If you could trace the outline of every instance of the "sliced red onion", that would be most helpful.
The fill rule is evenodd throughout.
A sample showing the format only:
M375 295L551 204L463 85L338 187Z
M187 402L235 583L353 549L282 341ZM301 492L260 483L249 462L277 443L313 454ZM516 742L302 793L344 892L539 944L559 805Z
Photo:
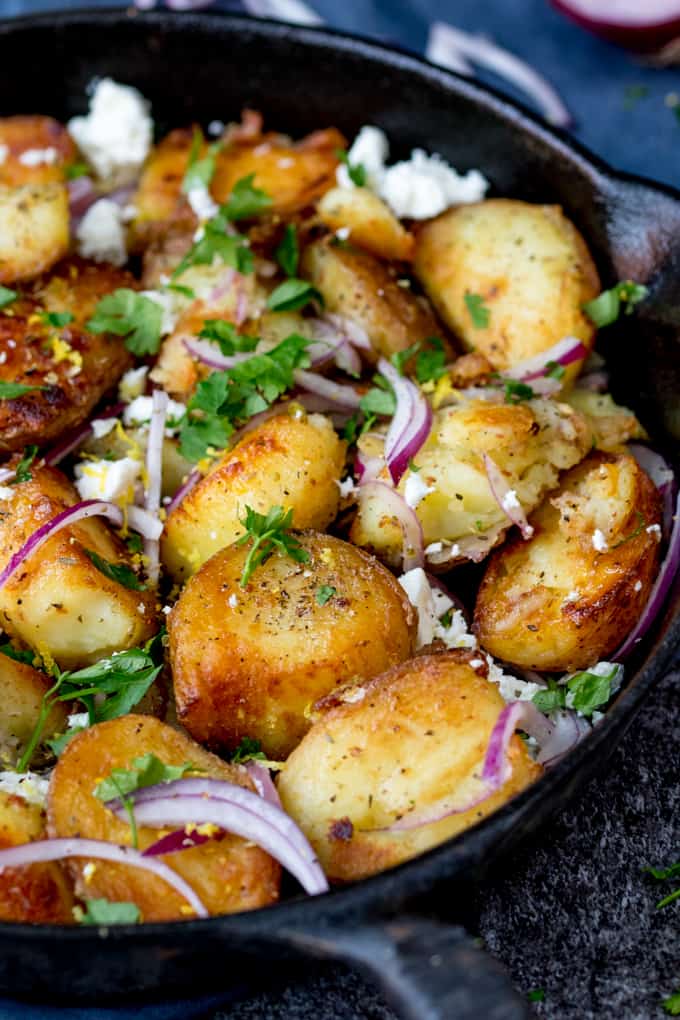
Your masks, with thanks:
M612 657L612 661L618 661L623 659L631 653L643 638L661 610L670 590L680 565L680 494L676 500L672 523L666 555L662 562L655 582L646 605L632 631L617 651Z
M588 356L588 350L578 338L567 336L549 348L504 370L501 374L506 377L527 382L545 377L549 371L547 366L552 362L565 367Z
M152 858L158 856L176 853L204 844L215 837L202 834L197 831L195 826L188 826L184 828L177 829L153 843L143 851L143 856ZM190 828L194 831L187 832L186 828ZM219 830L221 834L224 830Z
M246 770L257 791L258 795L277 807L282 809L280 798L277 790L272 780L270 772L268 768L260 762L253 760L244 765Z
M140 789L130 795L134 801L135 818L139 824L161 827L168 825L194 823L200 824L211 823L257 844L278 861L295 876L308 893L313 895L328 890L328 884L311 846L295 822L281 809L252 791L222 780L191 778ZM118 801L111 801L106 805L121 818L125 818L126 808Z
M535 530L528 522L526 515L518 500L514 491L508 483L500 469L488 454L484 452L483 460L487 477L492 494L502 512L519 528L524 539L527 540L533 536Z
M220 301L229 294L233 287L237 276L240 275L233 267L226 267L214 287L209 294L207 300L207 304L211 305Z
M82 176L66 182L69 198L69 212L73 227L77 226L89 208L101 197L96 190L92 178L88 176Z
M162 533L163 525L159 518L150 514L144 509L132 505L125 508L125 514L128 525L145 539L150 540L158 539Z
M360 396L353 387L335 382L312 372L301 369L297 369L294 373L296 384L309 392L328 399L339 405L351 409L358 409L360 401Z
M231 355L223 355L216 345L207 340L202 340L193 336L183 337L183 343L190 355L213 369L222 370L230 369L252 357L252 353L238 353Z
M532 67L510 52L498 46L482 35L470 34L443 22L435 21L430 28L426 53L429 58L431 53L435 55L438 63L458 71L470 61L493 72L528 95L539 108L549 123L564 127L571 123L570 113L554 88Z
M345 338L351 345L360 349L369 351L373 349L367 333L358 323L344 316L334 313L327 313L323 316L323 320L327 322Z
M83 443L92 433L93 429L91 422L87 422L65 438L61 440L58 444L45 454L44 461L50 466L56 466ZM118 403L103 410L97 418L110 418L117 417L126 405Z
M552 767L579 743L591 730L589 723L575 712L567 710L558 710L551 714L549 722L551 729L547 736L540 740L535 732L529 735L535 736L540 746L540 750L536 760L547 768Z
M402 495L395 489L384 482L373 479L361 483L356 497L361 508L365 502L372 500L377 503L382 516L395 519L402 531L403 539L403 571L406 572L424 564L423 537L422 527L416 513L405 501Z
M345 334L339 331L329 322L321 318L313 321L314 341L308 346L308 353L314 368L318 368L332 361L342 370L351 375L358 376L361 371L361 359Z
M384 459L381 457L365 457L358 448L355 457L354 466L355 474L360 483L364 484L371 480L378 478L386 466Z
M396 408L385 439L384 456L393 481L398 484L411 459L415 457L428 438L431 430L433 417L432 409L427 399L418 386L409 379L401 375L393 365L385 359L380 359L378 363L379 370L392 386L396 399Z
M156 875L172 887L190 904L197 916L208 917L208 911L200 899L188 883L176 872L166 864L144 855L135 849L99 840L73 837L41 840L22 844L18 846L0 850L0 870L72 858L92 858L106 860L139 868Z
M159 518L162 482L163 444L169 397L163 389L155 388L152 395L152 406L146 453L146 473L147 479L145 497L145 509L152 517ZM159 538L146 539L144 549L147 560L146 571L149 581L155 585L160 577Z
M639 443L631 443L628 448L641 468L650 478L658 489L663 501L663 533L666 540L670 536L677 486L675 474L668 463L660 454L649 447Z
M203 477L201 472L197 469L193 469L189 474L186 479L177 491L176 491L166 509L168 515L179 506L182 501L201 479Z
M554 6L582 26L596 34L638 53L659 50L680 37L680 0L552 0Z

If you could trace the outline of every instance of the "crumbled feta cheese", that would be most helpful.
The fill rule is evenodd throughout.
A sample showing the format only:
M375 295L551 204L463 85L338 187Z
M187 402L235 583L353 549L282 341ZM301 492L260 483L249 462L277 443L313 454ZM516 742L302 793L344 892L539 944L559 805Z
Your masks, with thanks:
M142 465L140 461L129 457L124 457L116 461L98 460L88 461L75 466L76 487L82 500L92 499L133 501L134 489L141 476Z
M83 870L83 877L86 884L90 884L95 873L97 868L96 862L90 861L84 865Z
M176 309L176 301L174 293L166 291L148 290L140 292L142 295L152 301L160 307L162 312L161 329L161 334L166 335L172 333L175 327L178 317L178 313Z
M515 489L509 489L502 498L501 503L502 508L506 513L510 510L520 508L520 504Z
M123 412L123 421L126 426L137 425L146 425L150 423L152 414L153 400L152 396L138 396L127 405ZM172 434L177 430L179 422L185 414L186 408L182 403L169 399L167 407L166 424L166 434Z
M30 772L20 773L10 771L1 771L0 776L0 791L12 795L19 796L27 802L43 807L46 801L49 783L49 778Z
M10 486L0 486L0 501L10 500L16 493L16 489Z
M0 165L2 165L6 160L9 153L9 147L4 144L0 144Z
M592 724L595 725L601 721L604 717L604 713L596 710L592 712L591 719Z
M351 232L351 228L347 226L342 226L335 231L335 235L338 239L342 241L346 241L349 239Z
M577 590L571 590L567 595L564 600L565 603L572 603L577 602L581 597L581 593Z
M381 197L385 200L399 218L426 219L437 215L453 204L463 204L481 201L489 184L478 170L470 170L466 175L459 175L439 154L427 155L423 150L415 149L409 160L400 162L386 170L379 189Z
M595 529L592 536L592 544L596 551L603 552L608 550L608 544L604 535L600 529Z
M140 615L144 615L146 611L146 607L144 603L140 602L137 607L137 609L140 614Z
M187 194L187 198L192 209L199 221L205 221L213 218L217 213L219 208L204 185L197 185L189 190Z
M0 351L0 364L4 364L6 362L7 358L7 353L6 351L2 351L1 353Z
M475 648L477 644L475 637L468 632L465 619L461 611L456 609L452 612L451 621L447 628L442 624L440 617L453 608L454 604L451 598L439 588L431 586L423 568L417 567L399 577L399 582L406 593L411 603L418 612L418 626L417 639L418 647L422 647L439 638L448 648Z
M425 555L430 555L442 552L443 548L443 543L440 541L436 541L427 545L424 550Z
M116 266L122 266L127 260L125 237L120 207L113 201L105 198L97 201L88 209L76 230L78 253L85 258L91 258L98 262L108 262Z
M376 189L383 174L389 153L389 143L386 135L382 130L374 126L366 125L361 128L348 152L348 158L350 165L361 165L366 172L367 184ZM336 172L337 182L342 187L354 188L346 164L341 164Z
M433 556L445 552L447 559L454 559L460 555L460 546L456 543L451 542L447 540L441 540L429 544L424 551L426 556Z
M107 418L103 419L93 419L91 423L93 438L98 439L102 438L110 433L116 425L117 419L115 418Z
M337 481L341 498L345 499L354 493L357 487L351 476L349 476L341 481Z
M141 366L138 368L129 370L122 377L119 384L119 396L122 401L127 403L132 401L144 392L146 384L146 377L149 371L148 366Z
M507 674L503 670L493 659L489 654L485 653L488 669L488 679L492 682L497 684L501 695L506 702L517 701L531 701L536 693L544 689L542 685Z
M152 145L153 125L149 112L149 105L139 91L129 86L121 85L109 78L104 78L97 83L91 99L88 114L69 120L68 130L78 146L100 179L119 184L133 180L148 154Z
M213 137L219 136L224 130L225 126L224 122L220 120L216 119L209 122L207 130L209 135Z
M661 539L661 528L659 524L654 524L649 526L645 529L648 534L655 534L659 542Z
M43 164L52 165L56 162L58 155L57 149L53 147L48 147L44 149L29 149L24 151L19 157L19 162L25 166L30 167L35 167Z
M67 725L68 729L84 728L89 726L89 712L82 712L80 713L76 713L70 714L67 718Z
M404 491L404 498L407 505L414 509L430 494L434 492L435 488L427 485L419 472L410 472L405 484Z
M121 219L124 224L128 224L134 220L138 214L138 208L131 204L124 205L121 210Z
M238 604L238 599L235 593L232 593L227 600L228 604L231 608L236 608Z
M472 669L476 670L485 665L484 660L477 658L470 660L469 664Z
M635 583L634 587L634 591L637 592L641 591L642 586L642 582L638 579Z
M167 616L171 613L172 609L172 607L168 605L162 607L162 613Z

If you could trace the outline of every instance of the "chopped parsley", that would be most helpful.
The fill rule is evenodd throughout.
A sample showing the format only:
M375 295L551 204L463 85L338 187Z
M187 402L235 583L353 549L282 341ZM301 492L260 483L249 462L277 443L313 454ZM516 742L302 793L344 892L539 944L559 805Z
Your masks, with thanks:
M74 919L83 926L92 925L135 924L141 920L141 914L137 905L131 902L112 902L105 898L84 900L85 909L74 907Z
M417 380L420 384L431 381L436 381L446 374L446 354L443 341L438 337L429 337L425 342L429 346L418 353L416 357L415 374Z
M208 147L206 155L199 159L204 142L203 134L200 128L195 128L187 166L182 183L182 191L187 194L191 191L200 188L208 188L214 175L216 167L216 158L222 143L218 141Z
M464 301L474 327L480 329L485 329L489 326L491 313L485 303L483 296L476 293L466 292L464 296Z
M366 392L360 399L360 409L368 416L372 416L374 421L376 415L393 416L396 408L396 399L393 391L387 380L382 375L376 374L373 378L375 386Z
M266 515L261 515L246 505L246 516L239 521L247 531L237 540L236 545L244 545L252 541L252 546L248 553L240 580L241 587L247 586L256 568L265 562L276 550L297 562L302 563L309 562L309 554L304 550L295 536L291 535L289 530L292 526L293 508L286 510L279 505L271 507Z
M46 746L50 749L53 755L58 758L63 752L66 747L77 734L88 728L84 726L78 726L69 729L63 733L45 741Z
M0 399L14 399L30 393L45 390L45 386L28 385L0 380Z
M46 324L56 328L62 328L72 322L75 318L74 314L70 312L50 312L46 311L41 313L41 318Z
M134 758L128 768L114 768L107 777L99 781L92 792L97 799L107 802L129 794L139 789L180 779L189 771L195 770L195 766L190 761L179 765L167 765L154 754L150 752L144 755Z
M112 563L106 560L93 550L83 548L85 554L91 561L98 571L104 576L130 590L138 591L142 591L146 590L146 585L141 583L134 570L128 565L124 563Z
M530 990L527 994L527 998L529 1002L543 1002L545 999L545 993L544 989L539 988Z
M603 328L617 321L621 314L622 306L625 314L632 314L635 306L647 296L649 290L646 286L630 281L623 281L618 283L612 288L603 292L596 298L582 305L582 309L594 325L598 328Z
M555 361L548 361L545 366L547 377L560 381L563 379L566 371L565 366Z
M171 282L171 283L166 284L166 289L178 293L191 300L194 300L196 296L194 290L187 286Z
M348 175L353 184L358 187L365 187L367 180L367 174L364 165L360 163L352 164L348 154L345 150L337 149L336 152L337 159L347 167Z
M224 320L204 320L204 324L199 334L199 338L209 340L218 344L222 353L228 356L238 353L254 351L260 338L239 334L233 324Z
M520 381L512 379L499 377L505 391L505 402L509 404L517 404L523 401L531 399L535 396L532 387Z
M323 306L323 298L319 291L309 282L295 278L290 278L281 284L268 296L266 304L268 309L272 311L292 311L301 309L313 300Z
M253 256L247 244L247 239L238 233L227 233L228 221L221 209L216 215L205 223L201 229L201 235L174 270L172 275L173 281L193 265L212 265L216 257L225 265L243 273L252 273L254 264Z
M319 606L323 606L327 604L333 596L337 594L337 591L335 587L327 585L321 585L316 592L316 601Z
M662 1005L667 1014L674 1016L680 1016L680 990L663 1000Z
M15 661L29 665L33 665L36 658L35 652L29 650L17 649L13 647L11 643L8 641L0 644L0 652Z
M298 268L299 260L299 247L296 228L294 224L287 224L284 231L283 238L276 249L274 254L277 262L287 277L295 277Z
M125 338L125 346L134 354L141 357L157 353L160 345L162 316L162 308L153 300L128 288L120 288L100 300L95 309L93 317L86 323L86 328L94 333L108 332Z
M89 175L89 166L84 162L75 162L65 167L64 172L66 180L74 180L81 177Z
M241 764L251 760L266 760L266 756L261 748L261 743L259 740L245 736L241 740L239 744L230 756L230 761L235 764Z
M0 285L0 309L5 307L16 300L18 296L18 292Z
M534 705L542 712L547 714L565 707L566 697L566 687L558 685L554 679L548 679L548 689L537 691L532 700Z
M570 677L566 684L559 684L553 679L549 679L547 688L536 693L532 699L533 703L538 709L546 714L560 709L571 708L585 716L591 716L595 710L609 701L612 693L612 683L618 674L618 667L614 666L610 674L603 676L587 671L579 672Z
M272 198L263 190L252 186L255 174L253 173L236 182L226 203L221 206L220 213L229 220L233 221L253 218L268 210L272 204Z
M391 355L390 360L393 365L402 377L405 373L405 366L409 359L415 355L419 349L420 345L421 344L417 343L407 348L396 352Z
M32 444L25 448L23 454L16 467L15 476L10 484L20 484L32 480L32 474L30 469L38 452L38 445Z

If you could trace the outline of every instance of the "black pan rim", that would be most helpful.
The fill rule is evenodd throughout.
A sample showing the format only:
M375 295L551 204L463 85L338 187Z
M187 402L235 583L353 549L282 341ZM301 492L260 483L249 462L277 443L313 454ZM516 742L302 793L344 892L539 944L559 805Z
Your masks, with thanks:
M531 814L532 806L564 787L584 762L600 754L612 735L627 727L650 689L669 665L680 643L680 594L677 584L664 613L665 632L640 669L632 673L620 695L588 738L576 747L560 764L476 826L413 859L384 872L317 897L300 896L256 910L189 921L160 922L104 928L0 922L0 938L22 942L56 938L84 948L98 938L117 944L122 939L132 947L153 943L173 932L199 937L218 935L271 942L305 926L307 920L343 923L372 909L379 916L380 906L417 897L440 881L467 874L518 820ZM622 185L639 186L680 203L680 190L644 177L616 170L564 131L547 125L532 111L494 88L481 85L436 65L410 51L361 36L325 27L301 26L229 12L178 12L83 8L34 14L0 21L0 38L36 28L89 24L97 30L126 21L167 31L232 27L267 37L292 38L317 49L324 46L349 51L390 69L415 74L511 123L513 128L530 135L573 164L604 192Z

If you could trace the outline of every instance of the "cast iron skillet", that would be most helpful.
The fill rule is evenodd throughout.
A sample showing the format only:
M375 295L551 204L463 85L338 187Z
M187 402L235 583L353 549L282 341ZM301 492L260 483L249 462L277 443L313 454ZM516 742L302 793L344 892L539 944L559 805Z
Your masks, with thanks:
M481 167L499 194L561 204L586 236L606 284L629 277L649 285L651 294L636 316L604 335L616 397L634 406L652 434L671 451L680 429L680 192L617 173L503 97L409 55L346 35L224 15L115 12L75 12L25 18L0 25L0 114L47 112L63 119L84 110L86 84L98 74L136 85L151 100L159 131L192 121L235 118L245 104L263 111L267 125L298 135L334 123L350 137L366 122L382 125L395 144L395 155L417 145L442 153L458 168ZM350 962L374 977L403 1016L419 1020L521 1018L527 1011L498 965L477 949L463 930L436 922L436 898L458 896L465 881L477 880L520 840L536 829L605 764L655 681L662 675L680 641L680 594L677 590L653 636L632 661L628 685L592 735L551 772L480 825L406 865L319 898L296 897L269 909L208 920L107 930L0 924L0 991L57 1002L113 1001L122 993L166 997L232 986L246 991L291 961L328 958Z

